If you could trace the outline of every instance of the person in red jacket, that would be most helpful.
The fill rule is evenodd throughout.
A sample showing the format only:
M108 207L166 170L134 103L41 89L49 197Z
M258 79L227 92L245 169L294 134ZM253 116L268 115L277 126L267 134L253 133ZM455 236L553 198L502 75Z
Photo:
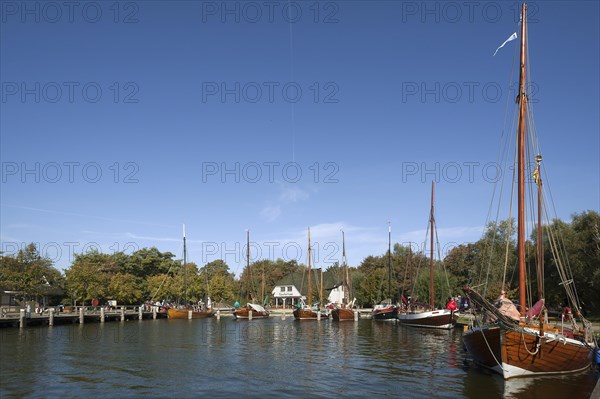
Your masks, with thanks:
M449 297L446 305L446 309L454 311L458 308L457 307L455 301L451 298Z

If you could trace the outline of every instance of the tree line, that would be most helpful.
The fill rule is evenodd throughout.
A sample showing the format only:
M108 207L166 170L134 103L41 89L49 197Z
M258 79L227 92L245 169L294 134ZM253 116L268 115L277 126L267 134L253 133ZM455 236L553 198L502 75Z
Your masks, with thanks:
M184 291L184 276L187 276L187 302L196 302L209 296L215 302L231 304L248 300L269 303L272 289L287 276L298 275L294 283L306 295L306 266L295 261L273 260L259 260L245 267L238 279L223 260L215 260L200 267L191 261L184 265L172 252L162 252L155 248L144 248L129 254L121 252L105 254L94 251L75 255L73 262L62 274L50 260L40 255L34 243L13 254L0 254L0 289L21 293L24 301L50 295L62 303L89 304L94 298L102 302L114 300L121 304L136 304L151 300L164 300L174 303L183 303ZM508 219L495 223L488 224L480 240L455 247L441 260L435 260L434 284L436 295L436 304L443 305L447 297L460 295L465 285L480 286L485 282L484 295L491 299L497 296L502 288L515 298L518 286L516 269L517 261L514 223ZM358 266L349 268L351 291L360 306L369 307L384 300L399 301L402 295L411 296L413 300L427 302L429 295L429 258L421 253L415 253L407 246L394 244L392 252L376 256L368 256ZM573 216L570 223L557 219L542 229L554 231L562 237L559 250L566 255L568 278L575 282L578 296L585 311L600 315L600 215L594 211L587 211ZM550 234L542 234L546 304L559 308L565 301L560 279L552 252L557 250L555 242L552 246ZM527 262L532 286L536 283L535 268L537 261L537 234L535 230L526 244ZM339 264L334 264L327 269L329 287L342 282L342 273ZM316 290L313 290L313 302L317 301Z

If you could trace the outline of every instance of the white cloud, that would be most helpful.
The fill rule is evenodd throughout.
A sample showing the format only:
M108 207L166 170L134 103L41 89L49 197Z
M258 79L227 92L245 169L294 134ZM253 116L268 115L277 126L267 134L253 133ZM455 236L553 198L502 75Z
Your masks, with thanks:
M279 200L285 202L295 202L307 200L309 197L309 193L295 186L289 186L287 187L282 187L282 190L279 196Z
M281 207L279 206L267 206L261 210L260 215L264 218L269 222L272 222L278 218L281 214Z

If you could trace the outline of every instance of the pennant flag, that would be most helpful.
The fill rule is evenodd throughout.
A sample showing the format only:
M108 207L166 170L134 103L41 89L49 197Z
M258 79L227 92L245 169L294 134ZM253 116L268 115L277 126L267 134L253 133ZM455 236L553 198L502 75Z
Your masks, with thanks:
M507 40L502 43L502 45L497 48L493 55L494 57L498 51L499 50L503 47L509 42L513 40L517 39L517 34L515 31Z
M539 165L537 165L536 168L533 173L533 178L536 185L539 185L540 183L540 174Z

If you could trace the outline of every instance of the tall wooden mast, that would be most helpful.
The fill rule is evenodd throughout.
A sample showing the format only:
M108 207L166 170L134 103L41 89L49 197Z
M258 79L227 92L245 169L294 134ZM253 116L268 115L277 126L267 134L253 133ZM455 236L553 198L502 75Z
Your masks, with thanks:
M430 268L429 291L430 295L429 298L429 304L431 308L434 308L434 246L434 238L433 234L434 226L434 181L432 181L431 201L430 220Z
M536 163L536 167L534 175L537 188L537 205L538 209L537 232L537 248L538 252L537 273L537 288L538 300L544 299L544 292L543 279L544 275L543 268L543 250L542 221L542 180L541 176L540 163L542 160L542 156L538 154L535 158Z
M388 222L389 226L388 227L388 293L390 301L390 305L393 301L392 297L391 284L391 222Z
M183 258L184 278L184 306L187 306L187 271L186 246L186 239L185 228L185 224L183 224Z
M308 276L307 297L307 305L311 307L312 301L312 292L311 281L312 277L311 272L311 252L310 231L310 227L308 227Z
M521 16L521 31L520 64L519 91L518 99L519 105L519 113L517 135L518 157L518 254L519 276L519 296L520 312L521 316L525 316L526 302L526 287L525 264L525 142L526 138L525 133L527 101L526 86L526 42L527 6L523 2Z
M247 258L247 268L249 277L250 285L249 283L248 290L251 297L254 294L250 294L250 293L254 291L254 283L252 273L250 266L250 248L249 233L249 229L246 230L247 234L247 254L246 252ZM251 283L252 286L250 286Z
M342 240L343 246L342 250L343 276L343 299L342 301L344 309L347 302L347 271L346 260L345 243L345 239L344 232L342 229Z
M320 271L320 276L319 295L319 306L322 307L323 301L323 269L321 266Z

